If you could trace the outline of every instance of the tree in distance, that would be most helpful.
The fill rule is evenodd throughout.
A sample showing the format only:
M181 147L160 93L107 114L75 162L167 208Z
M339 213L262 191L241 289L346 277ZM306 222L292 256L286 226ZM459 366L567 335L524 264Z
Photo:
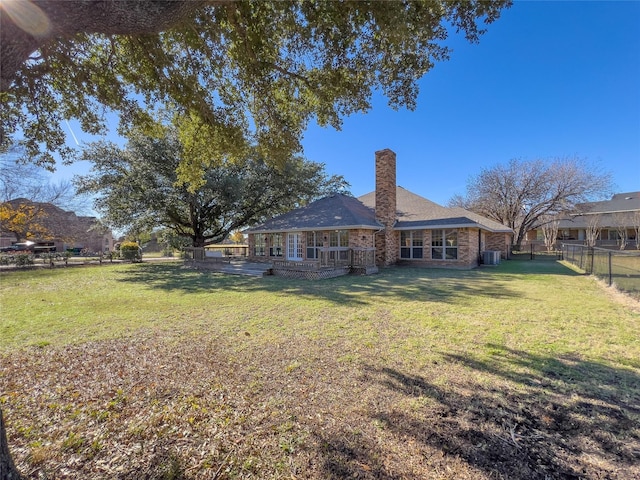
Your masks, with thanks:
M197 116L218 134L210 141L221 142L230 154L254 144L261 156L272 162L283 162L301 150L300 139L310 120L339 129L344 116L370 110L373 90L383 92L392 108L415 108L418 91L417 81L439 61L448 59L451 49L444 44L451 30L463 33L470 42L478 42L484 26L496 20L512 0L416 0L400 2L324 1L135 0L130 1L54 0L0 2L0 148L16 140L25 146L27 159L54 168L56 151L64 160L72 159L72 149L65 142L62 121L77 118L85 132L92 134L104 133L106 112L118 112L123 126L152 124L150 110L162 105Z
M24 164L19 161L21 154L20 149L14 147L0 155L0 231L13 234L18 242L34 238L46 239L52 235L47 211L49 205L70 209L74 207L76 198L73 186L70 182L51 183L46 177L42 169L33 164Z
M185 145L176 127L162 127L162 136L152 137L140 131L131 131L126 148L122 149L111 143L100 142L89 145L84 151L83 157L94 162L90 174L74 179L79 192L96 195L95 209L103 215L104 222L116 229L134 231L147 231L157 227L165 227L180 237L190 239L192 246L199 247L220 242L233 232L334 192L345 193L348 185L341 176L325 176L324 165L295 157L278 166L264 161L256 151L250 151L243 161L217 161L215 166L206 167L197 186L180 181L177 171L185 154Z
M577 158L559 158L548 161L540 160L511 159L506 165L500 164L483 170L476 176L468 180L465 196L456 195L449 202L449 206L456 206L464 208L499 222L514 230L513 246L518 251L527 232L540 224L542 219L552 219L558 215L575 211L577 205L609 194L612 187L610 174L600 172L596 167L585 160Z

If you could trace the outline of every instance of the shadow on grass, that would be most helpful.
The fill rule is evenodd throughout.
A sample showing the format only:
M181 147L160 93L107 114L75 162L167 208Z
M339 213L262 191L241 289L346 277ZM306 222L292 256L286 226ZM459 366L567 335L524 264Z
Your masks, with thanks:
M197 270L185 267L182 263L141 263L132 268L122 272L118 280L122 282L138 284L150 288L168 291L177 291L187 293L197 293L214 292L218 290L230 290L239 289L249 291L257 287L255 285L260 279L256 277L249 277L234 275L228 275L215 272Z
M326 280L310 281L287 279L280 277L248 277L187 268L180 264L141 264L123 273L119 281L142 284L146 287L170 291L181 291L187 293L198 293L235 290L245 292L274 292L312 298L321 298L343 305L369 304L372 300L379 301L388 298L411 301L431 301L456 303L479 297L498 298L517 298L520 294L510 287L510 282L527 274L579 275L558 263L513 261L505 262L494 268L482 268L471 270L454 270L405 267L392 267L383 269L377 275L365 276L350 275Z
M424 376L410 374L394 368L368 367L363 375L364 381L382 386L391 400L384 406L372 408L368 413L385 431L411 445L417 445L430 468L454 469L452 476L468 478L469 472L483 472L483 478L507 478L516 480L575 479L640 479L640 374L629 369L618 368L574 357L551 358L493 345L492 359L479 358L472 355L443 355L447 363L464 367L468 375L446 384L432 382ZM395 478L382 462L385 452L380 443L367 438L351 437L346 434L322 439L322 453L326 478ZM459 460L469 469L455 473L455 463Z

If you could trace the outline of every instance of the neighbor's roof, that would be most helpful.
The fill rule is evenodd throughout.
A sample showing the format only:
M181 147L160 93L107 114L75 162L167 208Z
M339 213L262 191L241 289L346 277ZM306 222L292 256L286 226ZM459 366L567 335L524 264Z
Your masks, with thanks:
M578 213L571 214L567 217L559 220L559 228L564 229L580 229L587 228L594 215L598 215L598 225L602 228L609 228L616 227L622 219L617 217L622 214L628 221L630 227L634 221L631 216L636 212L640 212L640 192L617 193L609 200L584 203L577 205Z
M398 186L396 192L397 221L394 228L398 230L403 230L423 228L431 229L440 228L481 228L493 232L513 233L511 229L497 222L459 207L444 207L409 191L402 187ZM375 192L371 192L358 198L362 203L370 208L375 208Z
M579 214L591 214L614 213L631 212L640 210L640 192L616 193L610 200L584 203L577 206L581 213Z
M341 194L335 194L315 201L304 207L299 208L269 220L258 226L248 229L244 233L266 233L288 231L311 231L321 229L352 229L356 228L371 229L379 230L383 226L376 221L374 211L366 206L357 199L353 197Z

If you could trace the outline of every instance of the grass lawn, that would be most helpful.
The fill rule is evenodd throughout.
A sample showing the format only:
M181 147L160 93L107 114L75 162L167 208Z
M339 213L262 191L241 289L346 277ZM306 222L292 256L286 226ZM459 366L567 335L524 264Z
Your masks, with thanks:
M632 303L622 303L593 280L555 262L508 261L494 268L459 271L391 268L369 277L343 277L314 283L276 278L239 277L185 269L178 263L145 263L3 273L0 277L0 402L14 459L25 478L174 479L640 479L640 309Z

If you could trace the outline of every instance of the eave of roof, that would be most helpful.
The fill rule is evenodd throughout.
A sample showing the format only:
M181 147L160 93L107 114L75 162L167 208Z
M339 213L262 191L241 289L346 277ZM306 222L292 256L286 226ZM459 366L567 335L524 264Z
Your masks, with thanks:
M278 228L273 228L269 229L256 227L252 229L246 230L242 233L253 234L261 234L295 232L321 231L340 230L352 230L356 229L371 230L380 230L382 226L360 225L341 225L339 226L328 226L306 227Z

